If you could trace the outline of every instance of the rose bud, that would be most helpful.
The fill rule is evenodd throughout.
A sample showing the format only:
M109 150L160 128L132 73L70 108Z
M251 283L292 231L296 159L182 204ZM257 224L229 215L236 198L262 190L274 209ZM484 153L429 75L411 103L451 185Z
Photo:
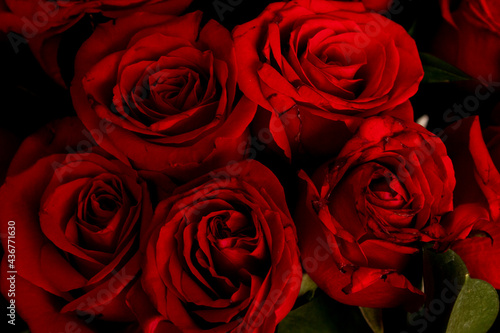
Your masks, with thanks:
M255 122L255 130L268 129L272 136L271 148L281 151L288 157L296 154L300 157L330 156L338 153L364 118L376 115L389 115L409 121L413 119L413 111L408 100L417 90L424 73L415 43L402 27L379 14L367 12L362 3L319 0L295 0L295 1L271 3L259 17L234 29L233 33L239 69L238 82L243 94L260 105Z
M423 299L423 293L412 285L403 273L410 258L420 250L419 242L430 242L445 236L439 223L443 214L452 210L452 194L455 183L453 168L442 141L424 128L412 122L406 122L390 117L374 117L367 120L352 139L345 146L338 157L325 164L316 171L311 179L302 171L300 175L305 181L305 189L299 202L296 214L296 221L303 264L310 277L331 297L343 303L360 306L381 308L403 305L410 309L417 309Z
M87 332L105 331L111 325L116 333L128 328L135 318L126 304L125 296L140 269L139 240L140 224L151 219L153 210L147 184L136 171L104 152L89 140L85 129L77 118L67 118L50 124L25 140L17 152L10 166L5 183L0 189L0 230L5 254L2 261L1 291L6 298L11 288L9 281L3 277L6 271L15 271L15 298L16 312L28 325L31 332L65 332L70 326L72 331ZM170 180L164 178L163 185L171 186Z
M21 1L13 0L0 0L0 31L5 32L16 54L21 47L28 43L34 55L48 75L61 85L66 86L61 74L58 62L58 52L63 33L77 23L87 14L101 14L106 18L113 19L126 15L135 10L147 11L152 13L176 15L182 13L190 4L193 0L88 0L84 1L78 0L25 0Z
M235 160L243 160L248 140L248 128L257 107L244 97L235 107L236 79L236 60L229 31L213 20L201 27L202 12L195 12L179 18L168 16L139 13L101 25L79 51L76 61L76 73L71 91L75 108L84 125L90 130L99 129L101 121L108 120L114 125L114 129L104 134L101 146L120 159L139 169L160 171L182 180L188 180Z
M286 204L283 188L272 172L256 161L250 160L235 164L195 180L177 189L170 198L160 203L155 211L151 226L145 226L148 231L142 233L142 243L145 253L142 276L128 295L129 303L136 314L145 332L164 332L164 327L174 324L181 332L274 332L277 325L291 309L299 293L302 275L295 229Z

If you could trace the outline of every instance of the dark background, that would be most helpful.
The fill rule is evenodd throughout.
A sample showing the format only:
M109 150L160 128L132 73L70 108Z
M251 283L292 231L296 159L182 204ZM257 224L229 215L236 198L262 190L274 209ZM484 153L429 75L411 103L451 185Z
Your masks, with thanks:
M4 170L15 151L15 147L26 137L51 120L67 116L75 116L68 90L60 86L44 73L26 45L21 46L19 52L16 52L5 35L0 35L0 168ZM419 91L412 99L416 119L426 113L430 118L428 129L445 128L448 124L443 119L443 112L452 107L454 103L461 103L470 93L471 84L455 83L421 84ZM442 21L437 0L402 0L404 10L399 14L390 17L407 29L414 28L414 36L420 51L432 52L432 40ZM203 10L205 20L214 19L218 21L230 30L235 26L253 19L272 1L256 0L241 0L238 6L229 6L233 9L224 11L222 17L217 13L212 0L194 0L188 11ZM99 16L87 16L63 34L61 45L57 57L64 77L67 83L71 82L74 57L79 47L92 32L92 25L108 20ZM407 316L399 310L389 310L384 314L388 332L396 331L404 325ZM492 123L491 110L500 100L497 95L481 103L477 114L481 115L483 127ZM259 158L267 163L290 187L292 175L283 169L281 163L262 152ZM16 333L28 329L17 315ZM498 320L492 332L500 331ZM4 310L7 304L2 297L1 305ZM3 317L1 326L7 321ZM0 181L4 174L0 171ZM224 4L227 0L219 0Z

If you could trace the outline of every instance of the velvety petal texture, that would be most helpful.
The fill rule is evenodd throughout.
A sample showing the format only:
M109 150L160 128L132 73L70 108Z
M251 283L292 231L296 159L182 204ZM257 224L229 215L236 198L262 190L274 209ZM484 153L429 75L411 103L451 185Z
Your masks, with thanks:
M448 127L445 132L446 138L445 142L456 172L457 184L454 196L454 203L456 207L470 203L476 203L486 208L492 220L497 220L500 216L500 174L497 166L500 165L500 127L487 127L483 133L478 116L464 119Z
M125 295L140 270L139 241L140 223L152 219L152 207L147 184L133 169L105 153L85 136L86 130L77 118L67 118L52 123L26 139L18 150L10 167L5 183L0 189L1 235L14 235L16 254L14 265L18 293L15 297L19 312L28 324L31 332L60 331L70 323L83 332L98 332L105 322L133 322L133 316L125 301ZM9 243L6 238L1 240L5 253L2 263L4 270L9 262ZM6 295L8 287L2 280L2 292ZM12 226L8 221L15 221L15 231ZM117 329L125 324L115 323Z
M145 332L163 332L161 327L171 322L183 332L272 332L291 309L299 292L302 275L295 229L286 204L282 186L271 171L256 161L250 160L214 172L177 189L170 198L159 204L155 211L152 224L143 226L142 247L144 251L143 273L138 283L129 294L129 303L136 314ZM149 300L138 303L136 299Z
M81 48L76 58L76 73L71 90L74 106L84 125L91 131L99 128L102 121L110 121L114 129L106 132L100 145L121 160L139 169L162 171L181 180L190 179L235 160L243 160L248 140L248 127L255 113L256 105L244 97L235 104L236 82L236 60L231 38L228 31L213 20L201 26L202 12L196 12L180 17L165 16L139 12L127 17L101 25Z
M496 289L500 289L500 224L498 222L475 223L474 228L467 238L456 242L451 248L463 259L469 271L472 278L481 279L488 282Z
M402 27L379 14L367 11L362 3L319 0L295 0L293 1L272 3L254 20L236 27L233 31L239 71L238 82L243 93L260 106L258 118L262 118L261 128L269 128L276 147L289 157L294 153L301 155L336 154L365 117L377 115L391 115L408 121L413 120L413 112L408 100L417 90L424 73L415 43ZM333 140L323 140L339 132L347 135L339 135ZM311 124L316 127L317 131L310 131Z
M495 126L489 126L482 131L478 116L467 118L448 127L445 132L447 140L445 142L456 171L457 185L454 194L455 211L445 218L445 226L451 241L451 249L458 253L466 265L472 277L482 279L493 285L496 289L500 289L500 181L500 128Z
M318 169L311 178L302 170L300 176L303 180L304 188L297 209L296 220L303 263L305 269L316 283L332 297L346 304L370 307L391 307L403 304L410 308L418 307L423 298L422 292L413 286L403 274L407 264L413 255L419 251L419 243L440 239L446 235L444 229L440 224L441 216L452 210L452 193L455 183L453 168L442 141L419 125L390 117L372 117L361 126L356 134L345 146L338 157L328 162Z

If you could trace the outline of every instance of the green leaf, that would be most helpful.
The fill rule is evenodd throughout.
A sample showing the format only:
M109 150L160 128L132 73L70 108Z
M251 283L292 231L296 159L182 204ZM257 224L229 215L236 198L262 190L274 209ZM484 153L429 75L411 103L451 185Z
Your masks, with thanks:
M374 333L384 333L384 330L382 314L382 309L368 308L364 307L360 307L360 310L367 323L370 327Z
M485 281L471 278L465 264L457 254L451 250L441 253L437 253L431 249L425 248L424 253L424 273L425 291L428 297L427 306L420 312L420 316L413 318L413 322L434 332L459 333L465 333L469 332L478 333L487 332L496 319L499 309L499 301L497 291Z
M417 24L417 20L415 20L412 24L412 26L407 30L409 31L407 31L410 36L413 37L415 36L415 33Z
M361 314L356 307L341 304L331 299L323 293L318 290L319 295L309 302L290 312L280 323L278 327L278 333L370 333L371 331L367 324L363 320Z
M442 253L438 253L431 248L424 247L423 252L424 289L426 296L426 304L419 312L409 314L408 319L410 325L418 330L433 332L445 332L454 303L459 294L461 289L465 282L465 278L468 273L466 266L459 256L451 250Z
M304 332L333 333L338 332L335 325L335 321L333 319L333 313L330 312L324 297L317 297L310 302L290 312L278 326L278 333L284 333L293 332L300 333Z
M318 287L316 283L312 280L308 274L303 274L303 276L299 293L299 297L304 296L302 295L308 294L308 299L311 300L314 296L315 292Z
M473 279L467 274L465 278L465 282L455 302L448 324L446 333L466 333L471 332L478 333L487 332L495 321L499 310L499 304L498 295L495 289L488 283L482 280L477 279Z
M427 295L439 295L443 287L449 287L453 292L457 293L465 282L465 277L468 273L467 267L460 257L453 250L448 250L443 253L437 253L431 249L424 249L424 279L425 291ZM451 285L455 286L453 289Z
M420 56L422 63L424 71L424 77L423 82L428 83L448 82L457 81L471 80L473 78L459 69L448 63L430 54L426 53L420 53Z

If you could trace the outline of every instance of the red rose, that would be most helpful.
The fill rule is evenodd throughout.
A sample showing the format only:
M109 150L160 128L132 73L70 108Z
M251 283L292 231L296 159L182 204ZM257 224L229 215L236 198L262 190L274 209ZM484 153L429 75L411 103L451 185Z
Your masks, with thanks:
M478 0L461 0L455 10L450 10L451 0L441 0L441 7L443 16L445 20L442 25L435 39L434 47L436 55L466 72L475 77L482 76L486 78L491 77L492 80L500 80L500 10L498 5L498 1Z
M140 268L138 231L140 222L152 219L152 206L146 184L135 171L116 159L110 159L84 135L85 129L77 118L68 118L49 125L25 140L14 157L5 183L0 189L0 224L4 254L2 262L2 294L10 299L9 292L10 284L3 274L8 271L15 271L15 297L16 311L28 324L31 332L64 332L69 331L94 332L111 320L116 329L126 327L133 317L125 302L125 295Z
M491 284L496 288L500 290L500 175L498 167L500 163L500 127L489 127L482 132L478 117L469 117L447 128L445 142L456 171L457 184L454 194L455 211L447 216L445 220L446 229L451 236L448 241L454 241L451 247L464 261L472 278L481 278Z
M243 93L249 98L260 105L256 126L269 129L277 146L290 158L292 152L327 155L338 152L354 130L366 117L383 114L389 114L402 119L413 120L413 113L408 99L416 92L423 75L422 67L414 41L401 26L376 13L368 13L361 3L318 0L296 0L270 4L259 17L234 29L233 33L239 69L238 82Z
M305 269L318 286L333 298L347 304L370 307L392 307L402 304L411 307L419 303L423 294L412 285L402 273L412 255L419 251L418 242L428 242L444 236L442 228L439 224L441 216L452 209L452 193L455 181L452 166L443 143L439 139L419 125L412 122L405 123L391 117L374 117L367 120L360 128L358 132L346 145L338 157L317 170L311 181L303 171L301 175L307 182L306 192L299 203L296 215L296 221L303 263Z
M115 125L114 130L104 134L101 146L124 161L130 161L135 168L163 171L168 174L183 179L190 179L232 161L242 159L248 139L248 126L252 119L256 108L252 102L243 97L235 107L236 77L236 60L229 32L213 20L200 28L201 12L195 12L179 18L145 13L139 13L100 26L81 48L76 58L76 73L71 90L74 105L78 115L88 129L96 129L104 118Z
M291 309L299 292L302 274L299 258L295 228L288 211L282 186L270 170L257 162L250 160L221 169L177 189L171 197L158 205L155 211L152 225L141 236L145 251L143 272L138 284L134 286L129 295L129 303L138 316L145 332L165 332L160 327L174 324L183 332L274 332L277 325Z
M81 19L85 14L100 13L109 18L114 18L126 15L139 7L144 11L156 13L176 15L182 13L193 0L123 0L119 1L113 0L54 0L0 0L0 31L7 32L13 32L22 36L22 38L13 34L7 34L15 51L27 41L34 54L46 72L60 84L64 85L57 62L57 52L62 33Z

